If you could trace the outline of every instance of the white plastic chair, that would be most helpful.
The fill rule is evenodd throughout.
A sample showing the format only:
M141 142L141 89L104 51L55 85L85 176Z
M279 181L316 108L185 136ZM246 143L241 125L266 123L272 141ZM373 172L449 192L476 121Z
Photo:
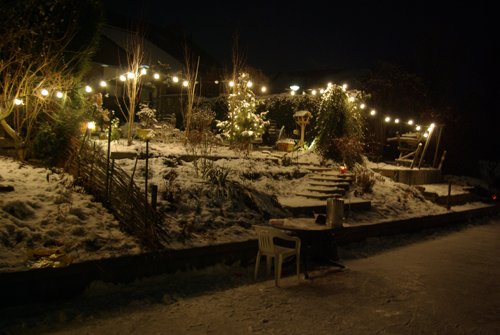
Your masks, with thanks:
M267 274L270 274L271 266L271 260L274 256L275 285L279 287L279 279L280 281L283 260L294 255L296 258L296 268L298 281L300 281L300 254L301 242L300 238L290 236L282 231L272 227L260 226L254 226L258 237L259 249L257 255L255 268L254 279L257 279L258 272L260 264L260 260L262 256L266 256L266 264ZM293 248L281 246L274 243L274 238L287 241L295 242L295 247Z

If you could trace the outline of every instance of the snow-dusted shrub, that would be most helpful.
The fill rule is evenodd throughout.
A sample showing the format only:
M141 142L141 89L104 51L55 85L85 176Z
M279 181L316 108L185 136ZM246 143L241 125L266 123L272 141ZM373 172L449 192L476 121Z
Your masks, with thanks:
M158 122L156 118L156 109L151 108L148 104L145 104L141 103L140 105L140 109L137 113L137 117L139 118L139 122L142 128L153 128Z
M121 137L120 121L119 118L113 118L111 121L111 140L114 141L118 141Z
M358 104L363 96L362 92L352 90L347 92L339 85L329 85L322 96L318 111L316 118L317 142L317 147L322 157L326 159L331 159L342 162L351 167L357 162L362 161L363 139L363 121Z
M226 182L229 174L230 173L230 169L226 167L220 167L216 165L212 162L208 160L204 159L203 161L202 168L201 172L203 177L207 180L213 185L223 188L226 186Z
M354 170L354 181L357 187L360 188L362 193L371 193L373 192L373 188L376 182L376 178L374 173L362 168L359 168Z

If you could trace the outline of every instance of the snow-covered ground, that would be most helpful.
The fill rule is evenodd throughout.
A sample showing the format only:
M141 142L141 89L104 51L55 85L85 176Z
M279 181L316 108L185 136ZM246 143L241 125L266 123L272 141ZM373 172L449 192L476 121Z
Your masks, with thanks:
M281 283L281 288L275 288L273 278L261 276L259 281L253 282L252 267L228 266L219 265L201 270L149 278L125 285L115 285L96 282L83 295L68 302L26 306L4 310L6 333L25 334L41 333L48 334L316 334L474 334L495 335L500 332L500 260L498 256L500 229L500 222L498 218L478 220L465 225L416 234L395 236L370 240L342 251L342 257L347 269L340 271L336 268L322 267L312 272L313 280L298 283L291 264Z
M138 253L142 250L139 245L132 237L120 231L118 222L114 218L101 204L93 201L91 196L71 187L72 179L69 175L48 169L35 167L15 161L10 158L0 157L0 185L14 187L14 191L0 193L0 271L11 271L44 266L50 261L40 256L51 256L54 262L66 263Z
M320 165L321 159L313 152L287 153L268 150L254 150L247 156L223 146L210 147L210 155L220 159L189 161L178 157L194 153L178 141L172 140L165 143L151 143L149 150L151 155L149 181L159 186L158 208L165 213L165 227L171 236L167 248L184 248L235 241L247 240L255 237L252 225L265 223L269 217L282 217L288 214L277 206L276 197L291 197L306 186L307 165ZM118 223L107 210L79 189L71 188L72 178L63 172L28 165L0 156L0 185L14 187L14 191L0 193L0 271L13 271L50 265L64 265L68 263L141 252L141 247L134 239L120 230ZM389 179L375 173L376 182L371 193L357 194L372 202L372 211L349 212L344 222L345 226L442 213L447 212L444 208L424 199L420 191L412 187L394 182ZM145 143L137 140L132 146L127 146L124 141L111 143L111 151L144 153ZM139 160L135 180L141 188L144 184L145 160ZM135 160L125 159L116 161L125 171L132 172ZM209 170L217 172L211 184L202 172ZM354 192L360 193L355 184L347 196L347 203ZM468 208L476 208L485 204L467 204ZM105 148L106 142L98 141Z

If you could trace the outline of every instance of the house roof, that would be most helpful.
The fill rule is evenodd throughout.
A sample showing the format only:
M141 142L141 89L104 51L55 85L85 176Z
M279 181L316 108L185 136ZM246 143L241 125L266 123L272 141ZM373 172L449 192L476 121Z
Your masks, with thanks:
M120 64L126 62L126 52L131 46L131 42L134 35L131 31L121 28L109 25L103 25L101 28L101 34L103 37L100 44L99 50L94 58L97 61L105 63L109 63L108 65L120 66ZM180 62L167 52L144 37L144 56L143 61L144 65L156 64L158 61L164 64L168 64L173 71L181 71L183 67L182 63ZM115 51L116 55L110 55L110 51ZM105 48L112 49L107 52L101 49L107 49Z

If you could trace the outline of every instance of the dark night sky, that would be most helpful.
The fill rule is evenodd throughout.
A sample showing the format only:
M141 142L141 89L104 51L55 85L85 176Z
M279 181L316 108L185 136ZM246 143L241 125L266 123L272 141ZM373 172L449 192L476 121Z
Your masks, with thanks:
M185 30L197 44L222 63L228 66L235 32L239 33L240 50L246 55L246 63L267 73L294 70L349 69L371 69L379 60L398 64L423 78L429 88L449 103L454 112L464 116L464 122L469 122L474 135L472 142L486 143L485 153L497 153L498 136L491 137L491 133L499 131L499 111L495 100L500 94L496 81L499 77L497 44L500 39L495 24L493 5L480 1L464 4L448 1L343 1L243 1L206 1L203 7L188 1L169 2L152 0L148 1L103 0L106 10L125 15L131 15L164 26L175 25ZM474 122L477 117L485 118L485 122Z
M454 56L468 63L473 62L471 53L484 53L494 37L492 8L477 3L472 7L444 1L425 2L355 1L343 2L331 1L327 9L327 2L317 1L260 1L204 2L211 5L200 7L191 2L104 0L106 9L127 15L132 15L162 25L176 25L186 30L197 43L222 62L227 61L231 53L232 37L235 32L239 33L241 49L245 52L249 64L267 71L292 70L352 67L368 67L378 60L387 60L414 65L425 52L435 52L444 57Z

